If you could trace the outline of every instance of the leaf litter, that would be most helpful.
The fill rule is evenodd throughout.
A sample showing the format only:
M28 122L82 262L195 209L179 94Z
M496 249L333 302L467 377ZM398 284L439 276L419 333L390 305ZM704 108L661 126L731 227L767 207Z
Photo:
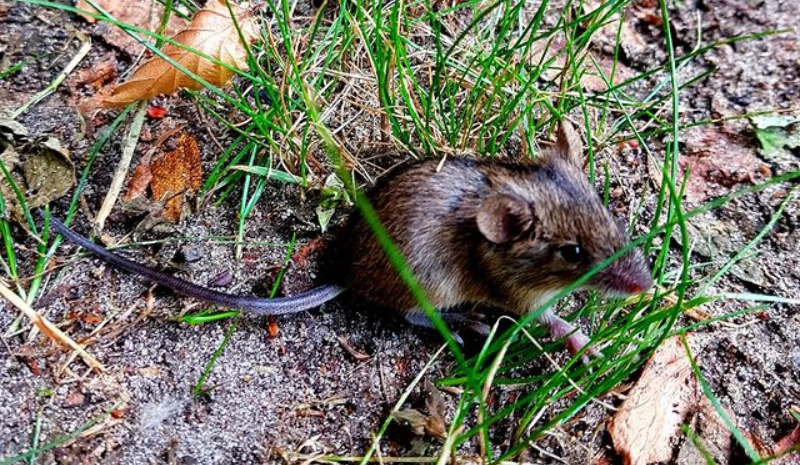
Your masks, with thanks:
M68 151L62 147L58 139L51 137L32 137L23 125L13 120L0 120L0 159L9 173L14 185L21 191L28 209L41 207L65 195L76 182L74 165L69 158ZM12 219L19 222L23 216L23 205L20 204L9 180L3 175L0 179L0 188L7 207L11 212Z
M239 31L248 44L254 42L259 36L259 29L254 7L250 4L230 4L236 23L232 20L225 2L213 0L207 7L199 11L188 25L174 36L172 40L211 57L235 69L248 69L246 45L240 40ZM124 106L140 100L149 100L161 94L172 94L180 89L200 90L204 85L175 67L159 56L155 56L137 68L129 80L114 87L106 93L101 93L84 103L85 110L100 107L115 108ZM162 50L165 55L210 84L216 86L224 86L235 73L231 69L201 56L195 52L172 44L166 44Z
M107 12L118 21L133 26L149 30L156 30L163 14L164 9L161 3L150 0L95 0L96 4ZM144 50L144 46L117 26L104 22L98 23L95 17L84 14L78 14L89 23L96 24L92 31L92 35L115 47L131 56L135 56ZM173 13L165 31L165 36L173 36L188 25L187 21ZM77 0L75 8L88 12L97 12L86 0Z
M735 459L739 446L735 441L730 427L722 417L710 398L706 396L693 370L691 361L679 336L674 336L663 342L647 362L640 377L628 393L624 402L609 422L608 429L615 450L625 465L645 465L657 463L696 464L712 459L714 463L738 463ZM771 447L766 446L758 437L747 431L743 431L743 436L753 450L764 459L789 453L777 463L788 464L798 457L792 447L800 446L800 426ZM713 336L690 334L685 339L698 365L703 348L708 345ZM742 426L731 409L725 406L719 406L735 427L741 430Z
M425 410L423 411L413 408L409 408L393 413L392 417L409 428L416 436L428 436L443 439L447 437L447 427L444 419L445 409L445 405L440 392L427 379L422 388L425 394Z

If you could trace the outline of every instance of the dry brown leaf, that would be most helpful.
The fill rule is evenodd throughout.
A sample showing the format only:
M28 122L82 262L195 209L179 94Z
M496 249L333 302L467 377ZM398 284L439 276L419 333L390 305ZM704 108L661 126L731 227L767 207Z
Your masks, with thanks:
M136 168L130 178L125 196L123 197L123 201L128 202L143 195L148 187L149 187L152 180L152 173L149 161L142 160Z
M444 418L445 410L445 404L440 392L430 381L426 380L422 387L422 389L425 394L425 407L428 413L423 413L416 409L407 409L397 412L392 415L395 419L407 425L413 433L419 436L425 435L443 439L447 437L447 429Z
M79 88L85 86L90 86L95 90L99 89L111 82L116 78L116 61L109 55L106 59L88 68L83 69L74 76L70 78L69 83L70 88L75 94Z
M396 420L406 425L415 435L420 436L427 435L433 437L446 438L446 431L435 417L427 415L415 409L406 409L395 413L391 416Z
M208 7L199 11L189 25L175 36L173 40L192 48L235 68L247 69L245 44L241 42L236 28L229 14L228 7L220 0L213 0ZM85 104L84 108L99 107L121 107L140 100L147 100L161 94L171 94L181 88L199 90L204 86L159 57L154 57L141 65L134 73L131 79L113 88L109 95L100 95ZM202 57L193 52L168 43L163 49L164 54L212 85L221 86L227 83L234 74L231 70ZM235 16L243 37L250 43L258 37L258 28L253 8L248 4L239 5L231 4L231 8Z
M800 463L800 452L798 449L800 446L800 425L798 425L788 434L777 441L771 452L771 456L780 456L780 458L774 462L777 465L788 465ZM800 407L795 406L791 409L795 412L800 412Z
M679 337L674 337L663 342L647 363L640 378L629 393L627 398L610 422L608 429L617 452L623 459L624 465L644 465L652 463L669 461L672 456L678 431L685 417L697 403L699 397L697 381L693 374L690 362ZM692 342L691 337L689 341L691 348Z
M685 440L678 453L675 462L679 465L684 465L705 463L704 454L710 454L715 463L722 464L730 463L733 442L731 433L724 420L720 417L712 403L707 397L702 395L698 396L699 405L693 408L694 414L688 426L705 449L701 451L692 440ZM729 418L734 418L734 414L730 409L724 408Z
M163 5L157 1L149 0L94 0L97 4L117 20L130 25L153 31L158 28L163 12ZM116 47L132 56L141 52L145 47L120 28L110 23L102 22L94 27L92 34L109 44ZM172 15L164 35L171 37L177 33L186 26L187 21L175 15ZM85 0L77 0L76 5L77 9L89 12L95 12L94 8ZM84 19L91 23L96 23L95 18L81 14Z
M202 184L202 168L199 149L197 141L186 133L183 133L179 136L176 149L151 163L150 170L152 174L151 187L153 200L165 202L164 216L171 221L176 222L180 220L183 207L184 194L196 192Z
M65 195L75 183L75 168L69 157L68 151L62 147L59 141L52 137L34 137L29 135L26 128L15 120L0 119L0 159L5 165L14 182L24 196L26 205L31 210L49 203ZM10 182L0 175L0 193L4 195L6 207L11 213L12 220L23 222L23 208L19 203Z

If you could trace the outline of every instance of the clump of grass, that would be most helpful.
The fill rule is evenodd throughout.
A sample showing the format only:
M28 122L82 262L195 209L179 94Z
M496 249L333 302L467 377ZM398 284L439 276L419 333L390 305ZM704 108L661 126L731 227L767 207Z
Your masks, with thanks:
M266 2L262 41L249 51L250 71L240 71L230 93L209 86L211 93L191 93L207 113L238 135L213 168L202 190L209 201L226 202L240 188L238 238L242 239L248 217L271 181L296 183L305 188L313 187L332 168L349 187L360 210L374 230L395 265L447 341L460 368L439 383L464 388L447 441L455 449L476 437L488 462L511 460L554 428L564 424L633 374L664 338L764 307L758 305L678 330L674 324L684 311L720 299L788 301L770 296L706 295L706 290L746 254L745 249L712 274L692 278L687 222L733 198L800 177L792 172L688 211L682 202L685 176L678 168L681 125L677 117L681 91L707 78L713 68L688 77L681 74L687 64L717 46L763 37L776 32L745 35L698 46L680 57L675 53L666 1L660 0L666 62L621 82L618 78L622 24L618 23L611 72L599 65L591 46L600 29L622 15L632 0L607 0L590 10L582 1L571 1L558 11L546 0L537 3L509 0L469 1L442 8L428 0L346 0L316 11L311 18L298 17L297 3L282 0ZM536 155L538 140L556 120L572 115L582 120L588 136L588 175L593 181L597 174L596 152L620 140L636 139L649 159L663 169L652 213L639 210L631 220L648 223L648 231L632 243L654 257L655 292L632 302L605 302L593 295L572 316L591 316L593 343L603 345L604 357L583 366L576 357L543 373L518 377L517 373L532 361L558 349L557 344L532 348L525 334L541 335L534 317L589 278L589 274L540 308L534 310L505 333L489 338L477 357L466 358L430 305L364 196L359 194L349 170L360 171L357 145L350 139L352 126L372 128L376 146L396 145L421 157L468 152L487 157L511 154ZM512 403L493 409L485 403L487 388L512 384L525 387L524 394ZM511 416L516 423L513 443L502 449L489 442L489 430ZM607 91L586 93L580 80L589 72L604 80ZM8 225L0 224L6 247L5 269L17 281L17 266L8 247ZM663 158L651 150L650 137L666 136ZM785 202L768 226L746 249L751 251L781 216ZM681 234L681 249L677 255L668 247L674 234ZM95 15L136 34L148 33L99 15ZM37 0L29 2L72 11L71 7ZM604 165L606 197L608 201L608 166ZM594 274L613 260L614 256L589 273ZM328 154L328 163L320 163L319 155ZM480 422L473 421L472 413L479 412Z

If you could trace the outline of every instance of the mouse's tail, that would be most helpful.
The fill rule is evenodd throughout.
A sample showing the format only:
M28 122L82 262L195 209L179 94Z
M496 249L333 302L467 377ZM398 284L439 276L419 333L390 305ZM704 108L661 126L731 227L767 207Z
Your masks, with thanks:
M87 250L112 265L123 270L142 276L154 282L168 287L179 293L213 304L231 308L241 308L259 315L277 315L301 312L318 306L333 299L346 289L337 285L324 285L295 296L271 299L252 296L236 295L215 291L135 262L114 253L82 236L70 229L56 218L51 216L50 223L55 230L71 242Z

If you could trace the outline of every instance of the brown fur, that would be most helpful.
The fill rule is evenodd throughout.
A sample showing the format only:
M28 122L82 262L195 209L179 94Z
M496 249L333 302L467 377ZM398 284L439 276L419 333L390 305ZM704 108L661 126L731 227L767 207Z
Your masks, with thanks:
M417 162L390 176L370 197L372 205L432 304L440 310L466 302L482 302L519 314L536 308L537 303L562 289L628 243L627 238L587 181L581 167L579 139L572 128L565 124L559 131L559 138L553 148L534 161L449 159L437 173L437 161ZM358 219L350 233L345 286L368 301L402 311L413 311L418 305L366 223ZM615 294L628 294L647 289L651 283L648 269L640 253L633 250L593 279L590 285ZM559 248L566 244L578 244L588 254L586 262L570 263L561 256Z

